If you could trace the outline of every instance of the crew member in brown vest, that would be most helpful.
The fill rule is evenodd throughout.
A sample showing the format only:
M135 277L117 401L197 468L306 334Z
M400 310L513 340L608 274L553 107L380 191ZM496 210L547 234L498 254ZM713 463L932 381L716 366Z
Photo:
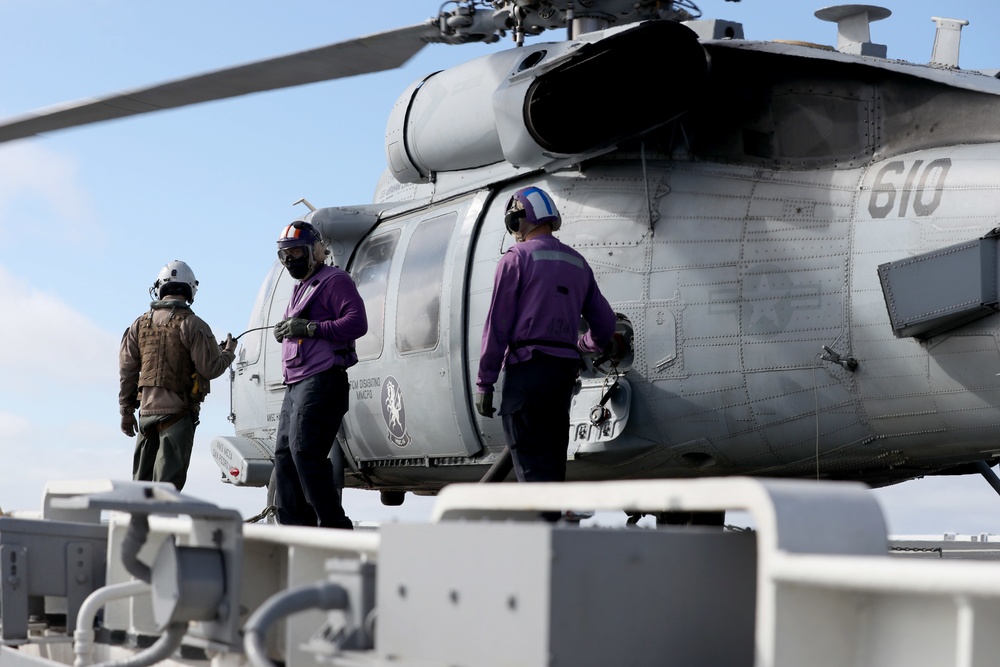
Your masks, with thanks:
M218 343L209 326L190 309L199 284L190 268L185 262L175 260L164 266L150 290L152 301L149 311L138 317L124 333L119 352L121 431L130 438L138 434L133 461L133 480L170 482L180 491L186 480L201 403L209 392L209 381L222 375L235 359L236 341L230 333L222 344ZM134 414L138 407L139 419Z

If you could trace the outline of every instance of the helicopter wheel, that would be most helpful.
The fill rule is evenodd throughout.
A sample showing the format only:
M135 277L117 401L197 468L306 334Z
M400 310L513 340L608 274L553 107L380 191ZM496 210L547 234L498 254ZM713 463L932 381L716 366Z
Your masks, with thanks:
M400 506L404 503L405 497L405 491L380 490L380 498L382 505L391 507Z

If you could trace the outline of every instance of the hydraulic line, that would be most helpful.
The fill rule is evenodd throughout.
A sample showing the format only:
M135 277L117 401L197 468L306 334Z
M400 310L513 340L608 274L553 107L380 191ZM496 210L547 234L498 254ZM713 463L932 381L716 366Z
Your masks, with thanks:
M245 331L240 334L233 339L238 340L243 336L248 333L261 330L270 329L274 327L274 325L267 325L269 326L264 326L252 328Z
M244 648L248 661L255 667L277 667L266 655L264 639L270 626L283 618L302 611L317 609L326 611L334 609L346 609L349 604L349 598L345 589L337 584L324 583L302 586L274 595L266 601L250 616L244 627Z
M92 664L94 643L94 623L97 613L109 602L113 600L132 597L149 592L151 588L150 584L142 581L128 581L107 586L94 591L84 601L78 611L76 629L74 633L74 667L87 667Z
M127 532L123 541L121 548L122 562L127 572L142 581L147 583L151 582L151 570L147 565L138 560L137 554L147 540L149 530L148 515L132 513Z

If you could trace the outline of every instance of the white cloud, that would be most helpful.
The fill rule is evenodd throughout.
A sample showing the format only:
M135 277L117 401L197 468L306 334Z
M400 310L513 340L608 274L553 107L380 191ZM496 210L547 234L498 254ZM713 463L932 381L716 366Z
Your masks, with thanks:
M61 239L78 242L84 239L96 240L103 235L95 220L92 198L79 181L78 169L74 160L41 147L38 142L21 141L0 145L0 240L15 239L24 234L24 224L36 230L40 223L46 225L45 230L57 234ZM31 202L31 210L19 210L21 202Z
M121 449L108 445L114 441L107 438L115 432L111 430L98 440L94 436L99 424L63 420L70 410L59 411L46 407L41 413L29 415L25 414L0 413L0 506L5 510L38 510L45 483L58 479L101 479L106 478L129 479L131 448L127 444Z
M0 395L15 397L44 392L54 406L96 394L117 395L117 350L120 339L102 329L83 314L54 295L34 289L29 283L14 276L0 265L0 312L4 313L4 323L0 328L0 373L7 379Z
M31 424L26 418L21 415L5 412L0 412L0 442L12 438L22 438L31 431Z
M53 294L38 290L0 265L0 312L4 312L4 323L0 327L0 377L5 378L0 393L0 403L5 409L0 415L0 507L35 509L45 484L49 479L129 478L131 449L117 430L117 349L119 340ZM114 441L116 434L123 442Z

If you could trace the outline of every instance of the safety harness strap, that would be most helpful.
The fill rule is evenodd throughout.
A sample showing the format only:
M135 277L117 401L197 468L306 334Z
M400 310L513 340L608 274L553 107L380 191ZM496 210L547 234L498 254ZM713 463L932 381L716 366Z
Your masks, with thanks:
M508 346L512 351L533 345L555 347L569 349L579 352L577 345L569 342L544 339L533 339L535 338L509 343Z

